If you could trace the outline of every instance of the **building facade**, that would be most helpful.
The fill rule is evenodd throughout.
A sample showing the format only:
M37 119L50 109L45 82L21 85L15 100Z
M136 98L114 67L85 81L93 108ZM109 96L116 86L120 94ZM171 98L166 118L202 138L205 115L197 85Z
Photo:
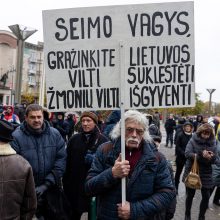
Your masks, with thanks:
M38 44L34 44L26 42L24 44L23 62L22 81L21 94L23 98L30 96L33 98L35 103L39 103L39 99L42 99L42 91L44 91L44 78L43 55L43 43L38 41ZM16 70L17 48L17 38L10 31L0 30L0 104L14 104L14 95L16 79Z

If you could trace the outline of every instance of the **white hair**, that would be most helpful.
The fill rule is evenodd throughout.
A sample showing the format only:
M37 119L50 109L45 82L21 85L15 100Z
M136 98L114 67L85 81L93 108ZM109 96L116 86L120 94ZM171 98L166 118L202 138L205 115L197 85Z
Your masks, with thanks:
M144 132L143 136L144 140L152 142L152 139L150 135L149 136L148 127L148 120L144 114L136 110L129 110L124 113L125 123L128 121L130 122L134 122L139 124L143 127L144 131ZM114 127L111 132L110 135L111 139L114 140L121 136L121 119Z

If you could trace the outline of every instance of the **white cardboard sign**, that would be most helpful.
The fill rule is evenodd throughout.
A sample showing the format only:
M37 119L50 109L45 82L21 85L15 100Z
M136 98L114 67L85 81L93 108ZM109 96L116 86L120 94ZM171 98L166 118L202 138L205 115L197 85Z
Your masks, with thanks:
M125 109L161 108L178 107L187 107L195 105L194 48L194 15L193 2L176 2L170 3L148 4L79 8L52 10L43 11L43 23L44 29L46 86L48 109L52 111L87 110L96 110L119 109L121 104L120 95L121 89L125 90ZM120 65L123 65L125 80L123 88L120 88ZM120 61L120 43L124 46L124 59Z

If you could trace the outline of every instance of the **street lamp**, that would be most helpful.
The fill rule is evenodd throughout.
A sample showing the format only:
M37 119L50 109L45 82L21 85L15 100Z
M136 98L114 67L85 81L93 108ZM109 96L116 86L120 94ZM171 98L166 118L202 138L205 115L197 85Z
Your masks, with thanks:
M21 103L21 92L22 78L23 60L23 55L24 41L38 30L35 29L26 27L21 25L16 24L14 25L8 26L9 28L17 38L17 47L18 45L17 54L17 63L16 67L17 73L16 73L15 92L15 99L14 101L18 103Z
M207 91L208 91L210 96L209 97L209 117L211 114L211 108L212 100L211 102L212 97L212 93L217 89L207 89Z

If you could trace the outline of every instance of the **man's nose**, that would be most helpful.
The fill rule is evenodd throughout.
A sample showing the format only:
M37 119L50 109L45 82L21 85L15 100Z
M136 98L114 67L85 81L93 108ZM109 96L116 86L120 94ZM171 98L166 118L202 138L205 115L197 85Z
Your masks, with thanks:
M135 137L137 136L137 132L135 128L132 133L132 136Z

